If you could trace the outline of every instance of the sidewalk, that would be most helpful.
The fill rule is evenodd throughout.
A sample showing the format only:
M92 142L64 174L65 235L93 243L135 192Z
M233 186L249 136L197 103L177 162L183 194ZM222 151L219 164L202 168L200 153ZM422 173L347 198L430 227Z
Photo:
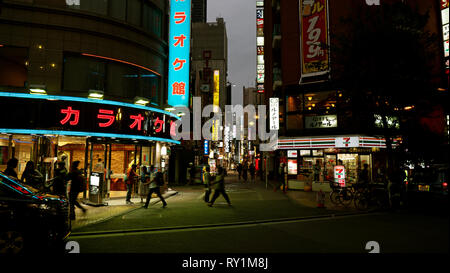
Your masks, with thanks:
M84 213L77 207L75 211L76 215L76 220L72 222L72 231L85 226L100 222L105 221L113 217L119 216L134 210L141 208L143 205L141 201L140 197L135 197L130 200L135 204L127 205L125 199L126 198L113 198L106 201L107 205L105 206L92 206L85 204L89 202L84 202L81 199L82 206L88 210ZM166 193L162 194L165 199L166 199L179 193L177 191L169 189ZM156 195L153 195L150 202L150 205L153 205L161 201Z
M286 190L286 196L295 202L303 206L320 209L322 208L318 208L317 196L317 192L313 191L293 190ZM325 199L324 203L325 209L331 210L342 211L348 211L350 212L357 211L354 206L353 202L346 208L342 206L333 204L330 200L329 192L325 192ZM274 189L278 182L270 180L268 184L270 188ZM283 194L282 190L279 188L276 190L281 194Z

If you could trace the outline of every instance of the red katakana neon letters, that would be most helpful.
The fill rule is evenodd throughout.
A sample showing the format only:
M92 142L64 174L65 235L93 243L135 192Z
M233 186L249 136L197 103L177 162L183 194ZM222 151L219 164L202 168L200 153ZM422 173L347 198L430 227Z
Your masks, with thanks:
M102 123L100 122L97 124L101 127L108 127L112 125L115 120L114 112L113 110L109 110L99 109L99 113L97 116L98 119L108 120L107 121Z
M136 127L137 125L137 130L140 131L142 126L141 127L142 122L144 119L145 118L140 115L142 114L137 114L139 115L130 115L130 119L133 119L134 121L129 127L132 129Z
M162 131L164 123L164 121L159 119L159 118L158 116L154 123L155 128L155 132L158 133ZM156 128L157 127L159 128Z
M66 114L66 116L59 122L63 125L67 123L68 121L70 125L76 125L79 123L80 111L81 110L73 110L71 106L70 106L66 109L61 109L61 113ZM74 118L74 119L69 122L69 121L71 118L73 114Z

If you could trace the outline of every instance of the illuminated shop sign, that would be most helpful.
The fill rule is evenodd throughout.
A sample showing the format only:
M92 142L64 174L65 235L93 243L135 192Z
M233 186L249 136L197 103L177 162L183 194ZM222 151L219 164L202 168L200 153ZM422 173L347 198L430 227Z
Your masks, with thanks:
M298 153L297 150L288 150L287 153L287 157L290 158L297 158Z
M269 101L269 106L270 130L279 130L279 98L270 98Z
M441 18L442 24L443 40L444 46L443 44L444 49L445 65L445 71L448 76L449 72L449 0L441 0Z
M328 0L299 0L300 20L300 27L301 33L300 37L301 41L301 78L323 75L329 72L329 61L328 52L324 45L328 45Z
M356 147L365 148L386 148L386 142L384 138L361 136L344 136L342 137L326 137L304 138L280 139L278 141L277 149L285 150L298 149L315 149L322 148L320 149L335 148L352 148ZM393 139L392 146L397 147L400 141L399 139ZM303 155L302 151L300 151L300 155Z
M182 1L176 0L171 0L170 5L171 9L169 23L170 21L169 42L169 64L168 87L168 104L172 106L189 106L189 77L190 39L190 25L191 0L186 0Z
M204 140L204 155L210 156L209 155L209 142L208 140Z
M400 127L399 125L399 121L398 117L386 116L386 121L389 129L390 128L394 128L398 129ZM375 114L374 116L375 120L375 126L379 128L383 128L384 127L383 125L382 116L380 115Z
M213 75L214 87L213 98L214 112L218 112L218 111L220 104L220 71L218 70L214 70L214 77Z
M256 35L257 45L257 85L258 83L257 90L258 93L264 93L264 78L265 74L264 67L264 2L257 2L256 17L256 21L257 31Z
M335 166L334 169L334 175L335 183L338 183L340 187L345 187L345 182L346 176L345 167L343 166Z
M14 133L44 133L66 135L112 137L126 136L126 138L150 140L165 139L170 142L179 142L171 139L175 134L175 122L178 118L167 112L150 108L111 102L94 100L70 100L66 97L58 96L40 96L38 100L35 96L24 94L21 98L13 95L4 97L5 93L0 93L0 131ZM54 99L63 98L64 100Z
M324 115L320 116L309 116L305 117L305 128L309 129L320 128L333 128L337 127L337 116L335 115Z
M297 160L289 159L288 160L288 174L292 175L296 175L298 171L297 168L298 167Z
M337 137L335 141L335 147L340 148L346 148L355 147L359 147L359 137Z

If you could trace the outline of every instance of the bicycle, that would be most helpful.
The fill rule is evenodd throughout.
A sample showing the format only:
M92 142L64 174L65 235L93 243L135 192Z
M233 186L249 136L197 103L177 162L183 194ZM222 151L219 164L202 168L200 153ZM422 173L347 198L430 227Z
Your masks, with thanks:
M353 200L354 196L354 191L353 186L347 187L342 187L337 183L330 181L330 186L332 190L330 193L330 200L333 204L337 205L341 205L347 208L351 203Z
M358 192L355 197L355 207L359 210L368 210L369 208L380 209L389 209L389 197L387 189L383 186L384 187L380 187L375 185L369 185L369 186Z

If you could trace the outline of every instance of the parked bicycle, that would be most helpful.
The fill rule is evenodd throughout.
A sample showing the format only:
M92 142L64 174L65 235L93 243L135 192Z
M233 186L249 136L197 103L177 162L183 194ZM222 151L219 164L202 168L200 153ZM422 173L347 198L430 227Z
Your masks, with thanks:
M379 209L388 209L390 205L389 204L389 196L388 192L386 188L382 183L382 185L376 184L369 184L368 187L361 189L355 194L354 199L355 206L358 210Z
M354 190L353 186L346 187L342 187L337 183L330 181L330 186L332 190L330 193L330 199L333 204L337 205L341 205L347 208L352 202L354 198Z

